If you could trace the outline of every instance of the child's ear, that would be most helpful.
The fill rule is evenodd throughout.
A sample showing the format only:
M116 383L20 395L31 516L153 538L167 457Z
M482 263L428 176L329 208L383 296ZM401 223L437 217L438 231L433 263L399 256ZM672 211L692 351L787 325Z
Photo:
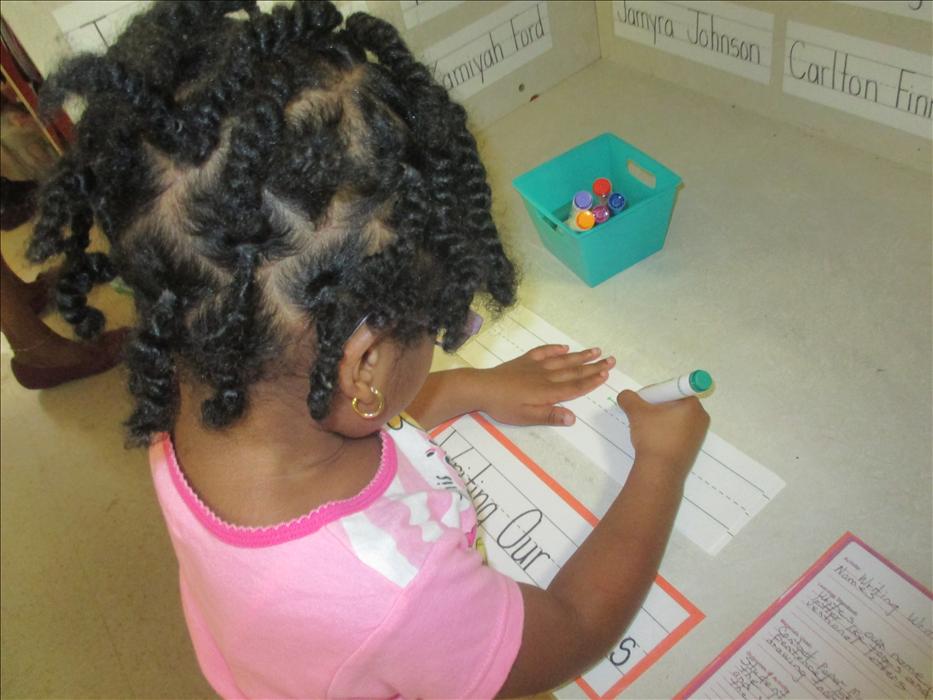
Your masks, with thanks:
M358 398L362 401L368 402L371 396L371 391L376 373L376 368L380 359L380 346L383 339L383 334L375 332L364 322L354 332L345 344L344 351L338 370L338 390L349 399Z

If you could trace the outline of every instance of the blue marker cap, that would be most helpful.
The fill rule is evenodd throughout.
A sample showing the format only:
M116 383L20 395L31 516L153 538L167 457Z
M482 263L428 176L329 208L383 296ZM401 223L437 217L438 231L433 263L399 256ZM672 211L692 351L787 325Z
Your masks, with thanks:
M587 191L579 191L574 195L573 204L579 209L590 209L593 204L593 197L591 193Z
M626 199L621 193L611 193L608 199L608 205L612 213L616 214L622 211L626 205Z

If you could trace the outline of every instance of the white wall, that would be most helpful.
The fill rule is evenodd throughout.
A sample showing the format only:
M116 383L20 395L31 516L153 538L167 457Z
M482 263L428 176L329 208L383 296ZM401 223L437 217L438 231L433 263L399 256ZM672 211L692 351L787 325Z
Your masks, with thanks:
M933 121L910 114L904 107L914 95L919 106L933 102L933 3L928 0L892 0L888 2L794 2L763 0L724 2L625 0L442 0L425 3L412 0L344 0L336 4L347 14L360 8L388 19L401 29L413 52L437 70L436 74L466 106L476 127L487 125L602 57L617 63L622 71L634 69L782 120L805 126L823 136L839 140L926 172L930 168ZM69 39L78 46L102 48L142 0L120 0L115 2L7 0L0 10L41 71L47 73L69 49L58 23L69 22ZM759 44L754 65L690 45L685 32L696 32L697 13L689 8L699 8L706 23L712 15L716 30ZM863 69L876 78L881 102L899 100L901 109L884 108L871 92L857 100L828 84ZM798 44L797 73L811 65L823 74L823 85L788 78L788 48L801 36L813 37L815 33L834 48L817 46L815 41ZM909 78L912 92L897 92L900 78ZM664 36L665 26L680 34L679 41ZM875 61L868 64L862 59L874 49ZM914 69L913 73L898 72L898 67ZM576 107L586 109L586 95ZM268 9L274 1L263 0L261 5ZM626 14L631 23L618 21Z
M437 61L440 81L446 76L455 96L466 105L475 126L485 126L599 58L599 44L594 3L562 0L452 1L417 3L412 0L345 0L336 3L345 16L360 9L385 18L400 28L413 51L432 65ZM63 57L75 49L103 51L133 14L149 4L143 0L94 0L68 1L7 0L1 12L42 73L47 75ZM267 10L275 2L264 0L259 5Z
M929 173L933 120L909 113L908 102L914 95L913 106L925 107L933 96L933 4L928 0L890 0L886 2L802 2L778 1L704 2L689 0L675 3L640 0L597 1L602 56L619 64L619 70L637 70L781 120L805 126L822 136L852 145ZM743 61L741 56L727 57L690 42L697 37L697 21L707 28L712 14L718 35L727 34L761 45L757 61ZM790 77L789 51L797 41L794 73L800 80ZM896 92L901 79L914 90ZM853 95L842 89L843 78L851 84ZM899 96L899 109L892 108ZM665 29L675 36L665 37Z

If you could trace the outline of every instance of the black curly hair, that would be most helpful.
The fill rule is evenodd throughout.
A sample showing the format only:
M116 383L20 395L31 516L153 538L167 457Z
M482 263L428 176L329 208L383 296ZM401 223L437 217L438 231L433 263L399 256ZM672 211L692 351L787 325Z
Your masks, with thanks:
M202 420L213 429L229 426L246 411L250 385L270 373L295 334L310 329L316 339L307 399L310 415L319 420L328 414L345 342L362 319L405 343L426 332L443 332L447 350L459 343L474 295L486 294L487 304L497 310L514 303L516 278L491 216L491 194L464 111L416 60L392 25L361 12L344 20L331 2L300 2L262 14L253 1L161 2L135 18L104 56L82 55L67 61L47 82L42 97L47 110L57 108L70 93L87 102L72 145L40 196L41 215L27 254L36 263L63 253L65 260L58 290L58 306L81 338L94 338L105 324L102 313L86 304L91 286L119 274L134 291L139 323L126 355L136 407L127 424L131 443L146 444L154 433L171 430L177 413L179 371L210 387L214 395L202 404ZM110 243L110 256L87 252L90 228L96 219Z

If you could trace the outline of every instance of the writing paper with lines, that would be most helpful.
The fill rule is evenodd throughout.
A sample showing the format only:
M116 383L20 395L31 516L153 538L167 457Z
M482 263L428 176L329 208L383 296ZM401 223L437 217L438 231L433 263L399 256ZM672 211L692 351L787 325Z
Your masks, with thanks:
M784 481L758 462L714 434L709 433L685 485L685 495L674 527L709 554L716 554L784 487ZM583 456L593 462L621 485L625 483L632 465L634 453L629 436L628 420L616 403L616 396L623 389L637 390L641 385L617 370L612 370L606 383L586 396L564 403L578 418L573 426L548 429L570 442ZM515 358L541 344L567 344L574 350L582 350L582 346L524 307L518 306L466 344L458 353L461 359L474 367L487 368Z
M544 470L520 450L480 414L470 414L432 430L432 438L445 452L448 460L460 474L473 501L490 566L520 582L546 587L598 522L597 518ZM691 629L703 619L702 613L662 577L657 576L636 618L607 656L574 682L555 692L559 698L613 698L629 685Z
M750 698L929 698L933 693L930 664L933 657L932 593L849 532L845 534L789 589L676 697L727 699Z

